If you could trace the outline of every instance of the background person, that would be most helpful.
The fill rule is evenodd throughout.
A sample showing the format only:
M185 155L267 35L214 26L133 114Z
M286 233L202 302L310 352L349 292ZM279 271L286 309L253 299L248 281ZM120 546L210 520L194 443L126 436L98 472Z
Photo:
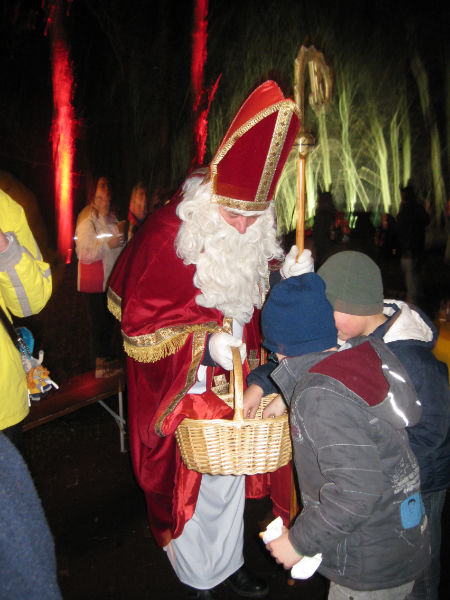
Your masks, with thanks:
M400 261L406 287L407 295L407 301L411 303L419 306L423 299L422 276L421 271L425 248L425 235L426 229L430 221L429 216L423 205L419 203L414 189L410 184L406 187L401 189L401 202L398 214L396 219L397 225L397 236L398 248L400 255Z
M379 263L383 264L385 260L390 260L395 257L397 250L396 222L393 216L388 213L382 213L381 217L381 221L375 232L374 241L376 252L376 256Z
M52 280L50 267L42 258L40 251L30 230L22 207L0 189L0 305L9 320L12 314L20 318L39 313L49 300L52 290ZM27 381L19 353L4 325L0 322L0 349L1 353L0 370L0 387L2 399L0 406L0 429L10 440L19 445L22 435L22 423L29 411Z
M128 216L128 240L130 240L135 233L144 222L149 213L147 194L146 188L142 182L138 182L133 188L131 195Z
M109 182L106 177L100 177L97 182L94 195L91 202L84 208L78 216L75 235L76 239L76 249L78 260L77 290L86 294L90 314L96 377L107 377L118 373L111 362L111 343L114 321L107 309L106 302L106 290L111 272L124 244L124 235L119 231L117 218L111 209L111 190Z

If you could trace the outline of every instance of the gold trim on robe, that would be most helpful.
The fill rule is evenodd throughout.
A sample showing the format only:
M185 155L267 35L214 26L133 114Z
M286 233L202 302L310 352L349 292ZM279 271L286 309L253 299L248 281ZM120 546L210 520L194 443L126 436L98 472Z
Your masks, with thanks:
M205 339L204 331L196 331L193 337L194 337L192 345L192 360L187 375L185 384L180 392L176 395L162 415L158 419L155 425L155 431L158 435L165 436L162 430L162 426L167 416L171 414L178 404L184 397L195 383L197 370L199 366L204 353L205 345Z
M130 337L125 334L122 329L122 335L124 342L124 348L127 355L139 362L148 363L155 362L175 353L182 348L191 333L198 334L204 338L207 333L212 333L224 330L214 322L209 323L190 325L187 324L163 328L153 333Z
M110 288L108 288L107 293L107 307L116 319L120 322L122 317L121 312L121 298Z

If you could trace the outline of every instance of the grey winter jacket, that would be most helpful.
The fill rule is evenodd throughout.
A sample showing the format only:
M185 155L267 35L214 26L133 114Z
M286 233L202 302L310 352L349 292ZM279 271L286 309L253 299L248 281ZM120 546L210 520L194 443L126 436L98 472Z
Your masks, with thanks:
M356 590L374 590L397 586L415 579L427 564L429 553L427 522L419 489L419 467L409 445L405 427L416 423L420 416L420 407L408 376L398 360L380 340L371 338L358 338L348 343L337 352L316 353L283 360L273 372L272 377L290 405L291 433L303 508L289 533L290 542L301 555L312 556L320 552L324 557L318 572L335 582Z

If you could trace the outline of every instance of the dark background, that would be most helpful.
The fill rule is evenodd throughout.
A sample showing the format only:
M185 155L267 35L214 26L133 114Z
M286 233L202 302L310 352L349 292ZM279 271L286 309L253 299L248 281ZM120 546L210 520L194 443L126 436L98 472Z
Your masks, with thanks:
M74 102L79 130L75 161L75 212L85 204L88 178L100 173L111 177L118 216L126 215L131 186L142 178L151 192L169 196L186 175L192 156L192 91L190 86L191 34L194 2L190 0L72 0L63 26L71 53L76 84ZM210 118L207 161L244 96L263 78L274 77L288 94L292 94L294 58L305 39L321 49L336 72L343 57L363 72L370 67L376 87L390 86L395 69L404 70L415 47L420 51L429 79L432 106L441 134L444 176L448 190L448 9L445 2L362 1L209 0L208 54L205 81L209 86L222 74ZM163 552L156 546L149 529L143 496L135 482L128 454L120 455L118 431L110 416L97 404L24 434L24 451L55 538L60 585L65 599L179 598L183 594ZM49 246L55 246L53 171L50 131L53 113L49 33L44 35L53 2L3 0L0 5L0 171L9 172L35 194L43 222L49 233ZM54 293L43 313L28 320L39 347L45 350L44 362L58 383L92 368L88 314L84 296L76 293L76 263L53 265ZM272 561L256 536L269 516L270 505L265 501L248 503L246 513L247 558L254 571L269 578L272 599L324 600L328 584L319 576L288 587L285 572ZM425 310L433 319L442 299L449 297L450 272L436 248L425 258ZM383 266L386 297L406 297L398 260ZM442 600L447 600L450 591L447 565L449 516L447 507L444 520ZM420 160L421 144L416 143L418 184L429 185L429 167ZM410 94L414 126L421 121L417 91ZM219 598L235 597L225 587ZM120 333L116 330L116 349L120 354Z
M61 28L70 49L75 81L74 104L79 133L76 146L74 190L75 214L85 203L89 178L104 173L113 183L113 196L120 218L125 216L131 188L140 178L148 187L149 193L169 197L186 175L192 158L192 93L190 81L191 41L194 0L62 0ZM270 0L209 0L206 88L222 76L211 108L206 162L214 151L237 108L249 91L262 80L272 76L291 96L294 76L293 62L301 43L311 43L323 52L336 77L350 67L360 71L362 88L369 75L375 90L392 88L399 73L409 73L409 61L416 49L424 63L430 87L431 108L440 128L445 184L448 188L448 10L444 2L411 3L404 0L390 1ZM0 169L10 172L35 193L53 240L55 236L53 168L49 137L53 113L51 71L51 25L56 0L5 0L1 3L0 40L1 79L0 100ZM414 145L416 185L429 187L430 167L420 154L430 142L417 134ZM423 120L417 91L411 82L409 99L413 128ZM313 129L318 127L309 108L305 117ZM379 95L377 102L389 101L387 93Z

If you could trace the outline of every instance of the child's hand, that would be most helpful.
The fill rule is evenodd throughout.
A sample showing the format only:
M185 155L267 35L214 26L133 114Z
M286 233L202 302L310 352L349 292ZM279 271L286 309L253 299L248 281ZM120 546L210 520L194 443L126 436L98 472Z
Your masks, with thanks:
M254 418L260 403L263 396L263 391L261 387L255 384L251 384L245 391L243 395L243 404L244 418Z
M282 564L285 569L290 569L298 562L302 559L302 556L297 553L288 538L288 528L283 527L282 535L266 545L266 547L275 559L277 563Z
M263 418L275 417L280 416L286 412L286 406L281 396L282 395L277 395L266 407L263 412Z

